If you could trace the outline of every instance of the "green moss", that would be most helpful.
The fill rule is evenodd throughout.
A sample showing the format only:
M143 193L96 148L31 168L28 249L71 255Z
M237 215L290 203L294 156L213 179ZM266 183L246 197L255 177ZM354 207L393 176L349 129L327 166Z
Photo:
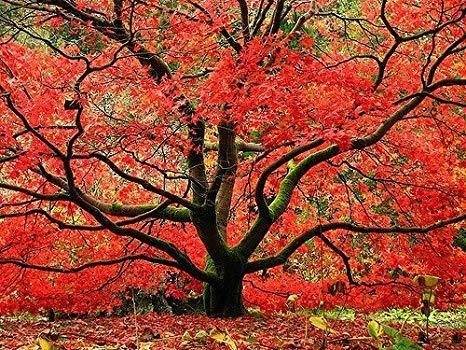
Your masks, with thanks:
M121 212L121 211L123 207L121 203L120 203L115 202L111 204L110 211L113 213L117 213Z

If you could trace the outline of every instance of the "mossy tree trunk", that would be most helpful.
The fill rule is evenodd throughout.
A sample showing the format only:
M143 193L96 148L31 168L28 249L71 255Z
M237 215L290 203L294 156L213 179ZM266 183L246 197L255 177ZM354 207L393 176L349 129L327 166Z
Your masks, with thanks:
M242 277L234 280L233 279L227 280L219 286L206 285L204 292L204 305L205 311L208 316L229 317L237 317L245 314L246 310L243 304L242 293Z
M218 284L205 284L203 297L205 311L208 316L227 317L237 317L245 314L246 310L243 303L243 297L242 293L243 289L244 267L246 265L237 258L234 257L220 266L215 266L211 259L208 258L206 270L210 272L215 272L220 278Z

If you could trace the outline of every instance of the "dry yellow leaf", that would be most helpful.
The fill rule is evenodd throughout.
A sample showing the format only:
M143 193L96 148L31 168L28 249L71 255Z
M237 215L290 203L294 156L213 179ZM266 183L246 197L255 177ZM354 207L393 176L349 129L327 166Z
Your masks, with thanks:
M235 342L230 336L228 333L215 330L211 332L210 337L216 341L220 343L224 344L228 346L230 350L237 350L237 346Z

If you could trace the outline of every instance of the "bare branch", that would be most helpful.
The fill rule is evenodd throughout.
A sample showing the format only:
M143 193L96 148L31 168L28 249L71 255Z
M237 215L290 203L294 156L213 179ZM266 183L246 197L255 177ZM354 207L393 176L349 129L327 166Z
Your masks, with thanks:
M179 264L175 261L139 254L137 255L125 256L120 258L104 260L95 261L87 263L74 267L64 268L64 267L41 265L30 263L23 260L9 258L5 259L0 258L0 265L12 265L31 270L36 270L46 272L66 274L74 274L88 269L106 266L111 266L130 261L145 261L150 263L163 265L180 269Z

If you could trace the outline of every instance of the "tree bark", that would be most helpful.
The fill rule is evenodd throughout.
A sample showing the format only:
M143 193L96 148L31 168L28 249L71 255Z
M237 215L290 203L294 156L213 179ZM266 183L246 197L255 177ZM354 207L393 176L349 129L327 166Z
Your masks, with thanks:
M203 294L205 312L208 316L221 317L236 317L244 315L246 312L243 302L243 296L242 296L244 272L245 264L238 261L231 261L226 263L221 267L215 266L212 260L208 258L206 269L206 271L214 272L221 277L220 281L214 285L206 283L204 289L204 296Z
M236 317L244 315L246 312L243 302L242 295L242 282L243 276L242 278L225 280L220 286L214 286L207 284L205 287L203 298L204 298L204 305L205 311L208 316L221 317Z

